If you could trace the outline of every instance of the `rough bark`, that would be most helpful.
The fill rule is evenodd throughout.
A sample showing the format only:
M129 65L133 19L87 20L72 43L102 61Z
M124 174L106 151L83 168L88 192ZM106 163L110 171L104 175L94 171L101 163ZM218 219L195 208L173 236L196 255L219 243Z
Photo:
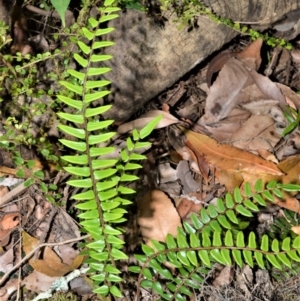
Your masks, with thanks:
M202 0L206 5L211 8L214 13L220 16L226 17L236 22L252 22L257 24L264 28L266 28L283 18L287 14L295 10L300 9L300 0Z
M169 20L162 29L142 13L137 11L129 11L111 23L117 30L108 38L115 41L116 45L106 51L115 57L107 64L113 69L106 77L112 81L113 92L110 99L114 107L106 114L106 118L112 118L118 121L122 121L127 119L157 94L175 82L195 66L236 36L237 32L223 25L218 25L204 16L199 17L198 27L189 32L185 29L179 30L178 25ZM287 13L300 8L300 1L294 0L205 0L206 4L218 15L229 18L235 21L257 22L261 29L269 27L275 22L282 19Z

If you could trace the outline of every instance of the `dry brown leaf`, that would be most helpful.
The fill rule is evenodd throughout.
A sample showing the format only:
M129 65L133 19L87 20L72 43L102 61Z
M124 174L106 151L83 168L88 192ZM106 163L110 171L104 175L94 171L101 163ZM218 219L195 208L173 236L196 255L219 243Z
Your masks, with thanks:
M209 133L204 133L202 134L206 134L220 142L226 142L231 141L232 134L237 132L241 127L248 119L251 115L251 114L248 110L238 108L234 108L226 118L226 119L222 120L211 125L207 125L205 126Z
M242 62L234 58L230 58L219 73L218 77L210 89L206 101L205 113L200 120L200 124L205 125L213 124L227 117L240 100L237 96L247 82L249 77L249 73Z
M219 275L215 278L213 282L213 286L219 288L225 285L229 285L232 282L233 278L234 271L233 267L229 266L224 266L226 267L223 267Z
M300 225L295 226L291 227L291 230L296 234L299 236L300 234Z
M243 124L231 137L230 141L232 142L232 145L238 148L256 153L258 149L272 151L274 146L277 144L281 137L276 131L276 127L272 118L268 116L264 115L251 115L251 117L246 121Z
M13 268L14 260L14 249L12 248L7 251L0 254L0 271L1 273L5 273L9 271Z
M275 199L275 203L279 206L286 209L290 210L299 214L300 214L300 204L297 198L292 197L288 198L283 199L285 200L278 199L276 196Z
M62 262L68 265L72 265L78 254L78 251L74 250L75 249L68 245L60 245L62 246L57 246L53 248L57 255L61 258Z
M33 272L23 279L22 284L26 286L26 289L37 293L44 292L46 292L51 286L59 277L51 277L39 272L35 270Z
M276 181L285 184L293 183L294 184L300 184L299 173L300 175L300 155L297 155L289 157L281 162L276 166L284 173L280 176L279 176L268 174L250 174L244 173L243 176L245 182L249 182L254 188L255 183L259 177L262 181L263 185L265 185L271 181L275 180Z
M15 278L16 279L10 279L6 282L4 286L0 288L0 300L3 301L11 300L10 296L18 289L19 289L19 279Z
M21 215L20 214L19 212L6 212L2 217L0 221L0 229L3 230L10 230L17 226L19 224Z
M194 152L195 157L197 158L197 160L196 162L199 168L200 172L204 179L206 183L208 182L209 170L210 170L209 166L209 162L206 160L204 155L198 152L195 152L191 149L190 148L190 153Z
M245 104L242 104L242 107L246 109L252 113L252 114L259 115L268 115L269 111L280 103L277 101L278 100L259 98L261 99L255 100L257 101L252 100L252 101ZM262 97L263 97L263 95L259 96ZM282 111L281 114L283 114Z
M30 170L25 169L25 173L24 178L26 179L32 176L32 172L35 171L44 170L45 168L52 172L56 170L57 170L57 166L49 162L46 164L37 159L33 159L34 163L33 168L32 166ZM5 166L0 166L0 176L16 176L16 173L20 170L17 168L9 168Z
M177 228L181 226L181 221L179 215L170 198L163 192L159 190L151 190L146 193L142 199L139 204L139 212L138 221L144 241L151 246L151 239L162 241L164 242L167 234L169 233L175 236L177 235Z
M261 56L260 54L263 41L262 39L258 39L253 42L241 52L236 55L236 57L240 60L244 62L248 65L248 67L258 70L261 64Z
M224 185L229 192L233 192L236 187L240 187L240 186L243 182L243 176L238 172L233 172L225 170L221 170L217 169L215 173L215 175L218 179L220 183L220 184Z
M295 109L300 108L300 95L296 93L289 87L280 83L276 83L276 84L285 96L286 97L286 101L289 105Z
M265 160L255 155L232 146L217 143L215 140L205 135L199 134L185 129L185 134L187 139L185 143L190 148L195 152L199 153L204 155L205 159L211 164L220 169L229 171L253 173L277 175L279 176L283 174L277 166L273 163Z
M159 183L165 183L172 182L177 180L177 175L176 170L169 164L171 163L162 163L157 166L157 168L159 179Z
M231 57L235 57L237 53L225 51L220 53L211 60L208 66L207 72L206 75L206 82L209 88L212 84L212 79L213 75L221 70L225 64Z
M187 194L195 192L200 189L200 183L194 179L193 174L189 165L188 161L184 160L181 160L177 166L176 170L177 174L177 178L180 179L181 185L182 185L184 194Z
M263 40L259 39L252 43L242 51L240 53L236 52L231 52L225 51L220 53L211 60L208 67L206 77L206 81L209 88L212 83L212 78L215 73L219 72L230 58L235 57L240 60L247 64L249 68L253 68L257 70L261 63L261 58L260 53Z
M178 213L182 219L186 218L190 213L200 213L198 212L202 209L203 205L199 202L196 203L194 200L186 198L178 198L180 199L175 199L176 206ZM198 196L194 196L196 197L200 197L197 194L197 193L194 194ZM192 195L191 193L191 197L193 197Z
M43 251L43 259L39 259L31 258L29 261L30 265L37 271L51 277L60 277L73 270L79 267L83 260L83 256L78 255L75 259L71 265L64 264L57 254L49 247L45 247ZM22 234L23 240L23 249L26 255L36 248L39 244L39 240L31 236L23 230Z
M264 149L258 149L257 151L260 156L264 159L270 161L271 161L276 164L278 164L278 161L274 154L273 154L268 151Z
M283 160L281 159L286 158L300 153L300 131L293 132L289 135L288 135L286 140L284 140L284 143L280 144L278 149L276 149L276 153L275 151L276 156L279 160Z
M264 95L265 95L266 99L271 99L279 101L279 105L283 110L287 104L284 96L279 88L276 83L272 82L269 78L265 76L260 74L254 70L248 70L249 74L252 79L257 86Z
M182 161L182 157L178 152L173 149L170 149L169 153L170 161L176 164L177 164Z
M199 166L198 168L197 158L192 150L185 146L184 143L185 138L182 132L179 128L175 127L171 127L168 133L168 136L170 143L176 151L181 157L180 159L182 159L190 162L190 166L192 170L198 173L200 173Z
M293 174L292 178L289 179L290 182L284 182L287 183L292 183L299 182L299 177L300 159L300 155L294 155L296 156L291 156L284 160L279 163L278 166L283 172L290 176Z
M164 111L157 110L153 110L148 112L137 119L121 125L118 128L118 133L121 134L126 133L134 129L140 130L156 117L162 115L163 117L160 121L155 128L157 129L166 127L170 125L178 123L179 121L177 118L170 114Z
M20 214L19 212L6 212L5 214L4 212L0 220L0 245L2 246L6 246L8 243L10 239L10 235L14 228L19 224L21 215ZM1 211L0 213L1 215Z
M0 176L15 175L17 173L18 169L9 168L4 166L0 166Z
M192 206L194 203L186 198L182 198L179 203L176 207L177 207L177 211L182 220L183 219L188 215L188 214L191 210Z
M272 151L274 147L281 138L282 129L286 126L286 120L282 111L287 104L285 98L277 84L273 82L268 78L260 74L255 71L261 62L260 51L262 41L260 40L253 43L243 51L235 55L235 58L228 59L208 93L206 101L205 113L197 123L209 132L209 136L221 142L234 143L233 145L243 149L248 150L256 154L258 149L264 149ZM238 109L240 111L238 115L233 112ZM253 116L249 119L250 113L258 116ZM265 118L269 117L269 123Z

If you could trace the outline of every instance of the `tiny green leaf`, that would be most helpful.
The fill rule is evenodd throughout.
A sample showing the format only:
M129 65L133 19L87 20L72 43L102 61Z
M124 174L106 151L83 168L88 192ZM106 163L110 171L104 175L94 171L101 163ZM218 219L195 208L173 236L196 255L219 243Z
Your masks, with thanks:
M150 246L143 244L142 245L142 249L145 254L149 257L155 253L155 252Z
M243 198L241 194L240 190L237 186L234 190L234 199L236 203L241 203L243 199ZM246 183L245 185L245 190L246 188Z
M140 130L139 134L141 139L143 139L150 135L159 122L163 117L162 115L156 117L147 124L144 128Z
M244 266L243 265L242 257L241 255L241 251L239 250L234 249L233 251L232 249L232 254L234 259L239 266L240 267Z
M227 247L229 247L233 246L233 236L231 231L229 230L227 230L225 236L225 240L224 242Z
M128 256L123 252L115 248L112 248L111 253L112 257L116 260L119 260L124 259L124 260L128 259Z
M61 18L63 27L65 27L65 14L69 5L70 1L71 0L60 1L62 0L51 0L51 3L56 10L60 17Z
M229 219L232 223L239 224L239 222L233 210L230 210L226 211L226 214Z
M247 250L243 250L243 254L245 261L249 266L253 268L254 265L252 256L252 252Z
M253 216L251 212L252 211L250 211L242 205L240 204L238 205L237 205L235 209L236 209L237 212L247 217L251 217Z
M254 256L255 258L257 263L261 269L265 269L263 258L263 254L257 251L254 252Z
M268 235L263 235L261 242L261 246L260 249L267 252L269 249L269 239Z

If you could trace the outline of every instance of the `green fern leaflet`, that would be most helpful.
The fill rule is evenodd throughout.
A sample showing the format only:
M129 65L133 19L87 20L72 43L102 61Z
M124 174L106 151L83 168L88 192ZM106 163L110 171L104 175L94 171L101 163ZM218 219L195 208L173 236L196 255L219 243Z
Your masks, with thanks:
M133 130L133 138L128 138L126 142L127 148L122 150L120 158L106 159L101 157L115 152L115 148L107 145L116 133L109 130L109 126L115 121L111 120L101 120L101 115L110 109L111 105L96 106L94 102L111 93L106 87L111 83L106 80L93 80L93 76L99 76L111 70L107 68L98 68L92 67L92 63L102 62L111 59L110 55L93 54L95 50L115 44L109 41L99 41L98 37L111 32L114 28L100 28L103 23L118 17L119 8L112 6L113 1L105 1L104 6L99 9L101 19L90 18L88 26L81 29L83 40L78 42L80 52L74 54L74 59L85 71L68 70L69 75L75 80L59 82L69 92L69 96L57 95L58 101L64 103L73 113L58 112L58 115L62 121L58 128L69 138L59 139L62 144L77 154L60 157L66 162L65 170L74 177L66 183L82 191L72 197L78 202L75 207L82 211L78 216L81 220L81 225L91 236L91 240L86 244L90 274L95 286L94 292L103 296L110 294L118 297L122 296L120 271L115 263L119 260L128 258L122 250L125 241L119 238L123 231L117 225L127 220L124 216L127 212L125 207L132 202L125 197L136 192L127 186L131 182L137 180L136 176L132 175L131 171L141 168L141 164L135 163L146 157L136 152L136 150L151 143L138 142L149 135L162 117L157 117L139 132ZM84 42L87 38L88 44Z

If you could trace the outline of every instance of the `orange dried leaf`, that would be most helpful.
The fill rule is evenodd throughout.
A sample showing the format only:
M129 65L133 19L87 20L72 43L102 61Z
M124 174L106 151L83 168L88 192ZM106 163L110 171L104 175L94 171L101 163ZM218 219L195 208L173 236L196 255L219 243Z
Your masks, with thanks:
M195 153L197 152L204 155L205 158L209 163L222 170L232 171L239 172L243 173L243 172L260 174L261 173L275 175L283 175L279 168L273 163L265 160L251 153L242 150L238 148L223 144L219 144L218 142L211 138L205 135L186 130L185 133L187 139L185 143L187 147L191 148Z
M295 198L291 197L289 198L285 198L284 200L280 200L277 198L275 198L275 203L279 206L286 209L290 210L299 214L300 214L300 204L298 200Z
M138 221L144 241L148 244L151 244L151 239L161 241L165 241L165 236L169 233L175 236L177 235L177 228L181 226L181 221L177 211L172 202L170 198L163 192L159 190L151 190L144 196L139 205L139 214Z
M295 234L300 235L300 225L295 226L291 227L291 229Z
M177 210L179 215L182 219L186 217L187 215L191 210L192 206L194 203L191 201L185 198L183 199L182 199L177 207Z
M80 266L83 260L83 256L78 255L70 266L62 262L61 258L49 247L45 247L43 254L43 259L39 259L31 258L29 261L30 265L37 271L51 277L60 277L73 270ZM23 230L22 234L23 240L23 249L26 255L35 249L36 249L39 244L39 240L31 236Z
M240 187L240 186L243 182L243 177L240 172L235 172L224 170L219 170L217 169L215 173L215 174L218 179L220 183L226 187L227 191L232 192L234 191L235 187Z
M14 228L19 224L20 220L20 213L18 212L7 212L6 214L5 212L0 221L0 246L5 246L9 243L10 239L10 235Z
M9 213L5 213L0 222L0 229L5 230L10 230L17 226L19 224L20 220L20 213L18 212L7 212Z
M263 41L262 39L258 39L253 42L241 52L237 54L237 58L240 60L244 61L247 63L249 60L254 59L255 67L256 70L259 70L258 69L261 64L262 59L260 54Z

